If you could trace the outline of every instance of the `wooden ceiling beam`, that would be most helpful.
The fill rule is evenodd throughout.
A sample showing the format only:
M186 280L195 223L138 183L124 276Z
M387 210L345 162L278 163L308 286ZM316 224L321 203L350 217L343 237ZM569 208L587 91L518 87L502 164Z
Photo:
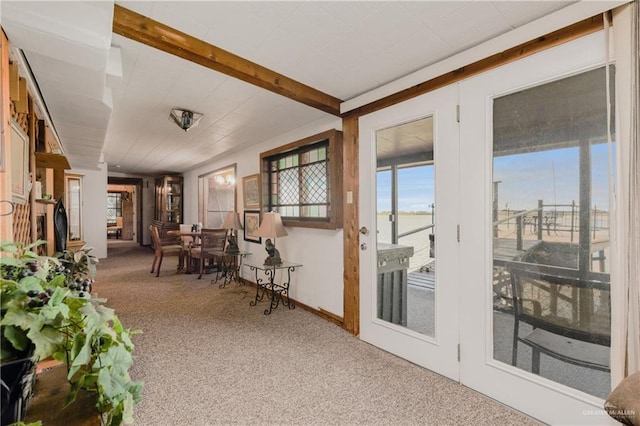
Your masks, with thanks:
M357 116L362 116L394 105L435 90L463 80L487 71L570 41L598 31L603 30L603 15L596 15L555 31L490 56L457 69L369 103L344 113L342 117Z
M114 6L113 32L130 39L236 78L331 114L340 117L340 106L341 100L236 55L130 10L116 4Z

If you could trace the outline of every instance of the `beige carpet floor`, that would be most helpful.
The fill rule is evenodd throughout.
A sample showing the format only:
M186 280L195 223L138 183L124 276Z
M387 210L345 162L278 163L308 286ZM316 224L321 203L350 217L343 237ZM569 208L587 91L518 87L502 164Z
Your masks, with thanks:
M135 409L135 424L152 426L177 425L193 426L221 424L248 425L535 425L535 421L457 383L363 342L337 326L299 308L291 310L280 307L269 316L263 315L266 301L253 308L249 304L256 289L234 284L222 289L206 274L201 281L194 275L176 274L176 258L165 258L160 277L156 278L150 271L153 255L151 250L119 241L109 245L109 257L100 262L94 292L115 309L126 327L141 329L144 333L135 337L135 364L132 370L133 379L144 381L143 401Z

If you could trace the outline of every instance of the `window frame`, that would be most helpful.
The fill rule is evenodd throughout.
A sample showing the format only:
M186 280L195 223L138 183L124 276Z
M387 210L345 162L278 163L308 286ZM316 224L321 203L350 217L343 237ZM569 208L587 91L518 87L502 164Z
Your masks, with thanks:
M215 179L216 176L228 174L233 176L233 183L231 184L233 188L233 207L231 211L237 211L238 207L237 198L237 164L234 163L205 173L198 176L198 221L203 224L204 228L214 226L207 221L208 213L211 212L218 212L222 213L222 223L228 212L230 211L224 210L208 210L208 201L209 197L214 196L209 192L208 181L210 179Z
M343 208L342 204L343 194L343 179L342 175L343 155L343 145L342 132L335 129L327 131L286 144L260 154L260 164L262 207L262 214L271 210L271 194L269 162L290 152L328 140L328 186L330 190L330 196L328 202L328 218L308 218L300 219L282 218L283 226L325 229L338 229L343 227Z

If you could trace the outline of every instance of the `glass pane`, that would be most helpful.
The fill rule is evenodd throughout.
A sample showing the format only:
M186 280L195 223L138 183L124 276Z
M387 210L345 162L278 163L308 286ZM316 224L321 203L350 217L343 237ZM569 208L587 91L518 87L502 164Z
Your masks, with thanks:
M118 208L118 200L119 194L112 193L108 193L107 198L107 224L116 224L116 217L118 216L117 212Z
M174 182L169 182L168 187L168 194L172 194L179 195L181 192L181 188L180 183Z
M221 227L226 216L227 212L213 211L208 211L206 214L206 227L215 229Z
M226 178L225 174L219 174L211 176L207 179L208 189L206 200L206 205L207 217L204 226L210 228L216 228L219 224L217 219L211 219L221 214L218 212L226 212L235 210L235 186L233 182ZM172 197L171 200L174 209L180 209L180 201L179 197Z
M609 241L609 180L605 71L601 68L497 98L493 105L493 229L494 359L601 398L605 398L610 390L609 364L610 326L609 264L611 255Z
M322 161L326 159L326 147L321 147L323 148L319 148L318 153L318 157L320 161Z
M391 221L392 205L392 196L391 179L392 175L390 170L381 170L376 173L377 199L377 239L378 243L384 243L391 244L392 220Z
M280 203L286 205L297 204L299 201L299 193L298 168L293 168L291 169L287 169L280 172L279 181L280 183L278 192Z
M376 178L377 192L377 250L378 262L376 300L377 317L429 336L434 336L435 304L435 254L432 249L433 229L434 220L432 207L434 202L434 177L432 116L379 131L375 134L378 169Z
M300 171L303 185L301 189L300 202L304 204L317 203L324 203L328 202L327 197L327 170L326 163L322 162L318 162L302 167Z
M68 179L69 202L69 206L67 206L67 210L69 217L69 240L73 241L77 240L81 240L82 236L81 234L80 209L80 179Z
M309 163L309 152L307 151L300 154L300 162L301 164L305 164Z
M414 246L414 254L410 262L410 271L424 267L435 269L433 263L435 259L434 249L435 238L433 229L435 222L434 211L435 206L434 165L427 165L398 169L398 196L399 202L397 219L399 231L398 240L400 244Z
M198 208L200 212L198 216L205 216L199 219L205 228L219 228L222 224L228 212L236 210L235 205L235 197L236 185L235 168L229 167L230 168L221 169L199 178L199 204ZM182 197L171 197L173 208L176 210L170 214L176 222L181 223L180 210L182 202Z

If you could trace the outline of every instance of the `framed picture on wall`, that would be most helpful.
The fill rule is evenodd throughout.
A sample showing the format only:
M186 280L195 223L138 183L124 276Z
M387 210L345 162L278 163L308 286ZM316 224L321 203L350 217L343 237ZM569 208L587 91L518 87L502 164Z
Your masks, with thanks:
M259 227L260 223L260 210L244 210L244 240L247 241L256 243L261 244L261 237L254 235Z
M16 121L12 119L11 124L10 142L11 144L11 183L12 201L22 204L27 201L29 193L29 153L28 149L29 147L27 135Z
M245 209L260 209L260 174L248 175L250 176L243 177L243 200Z

